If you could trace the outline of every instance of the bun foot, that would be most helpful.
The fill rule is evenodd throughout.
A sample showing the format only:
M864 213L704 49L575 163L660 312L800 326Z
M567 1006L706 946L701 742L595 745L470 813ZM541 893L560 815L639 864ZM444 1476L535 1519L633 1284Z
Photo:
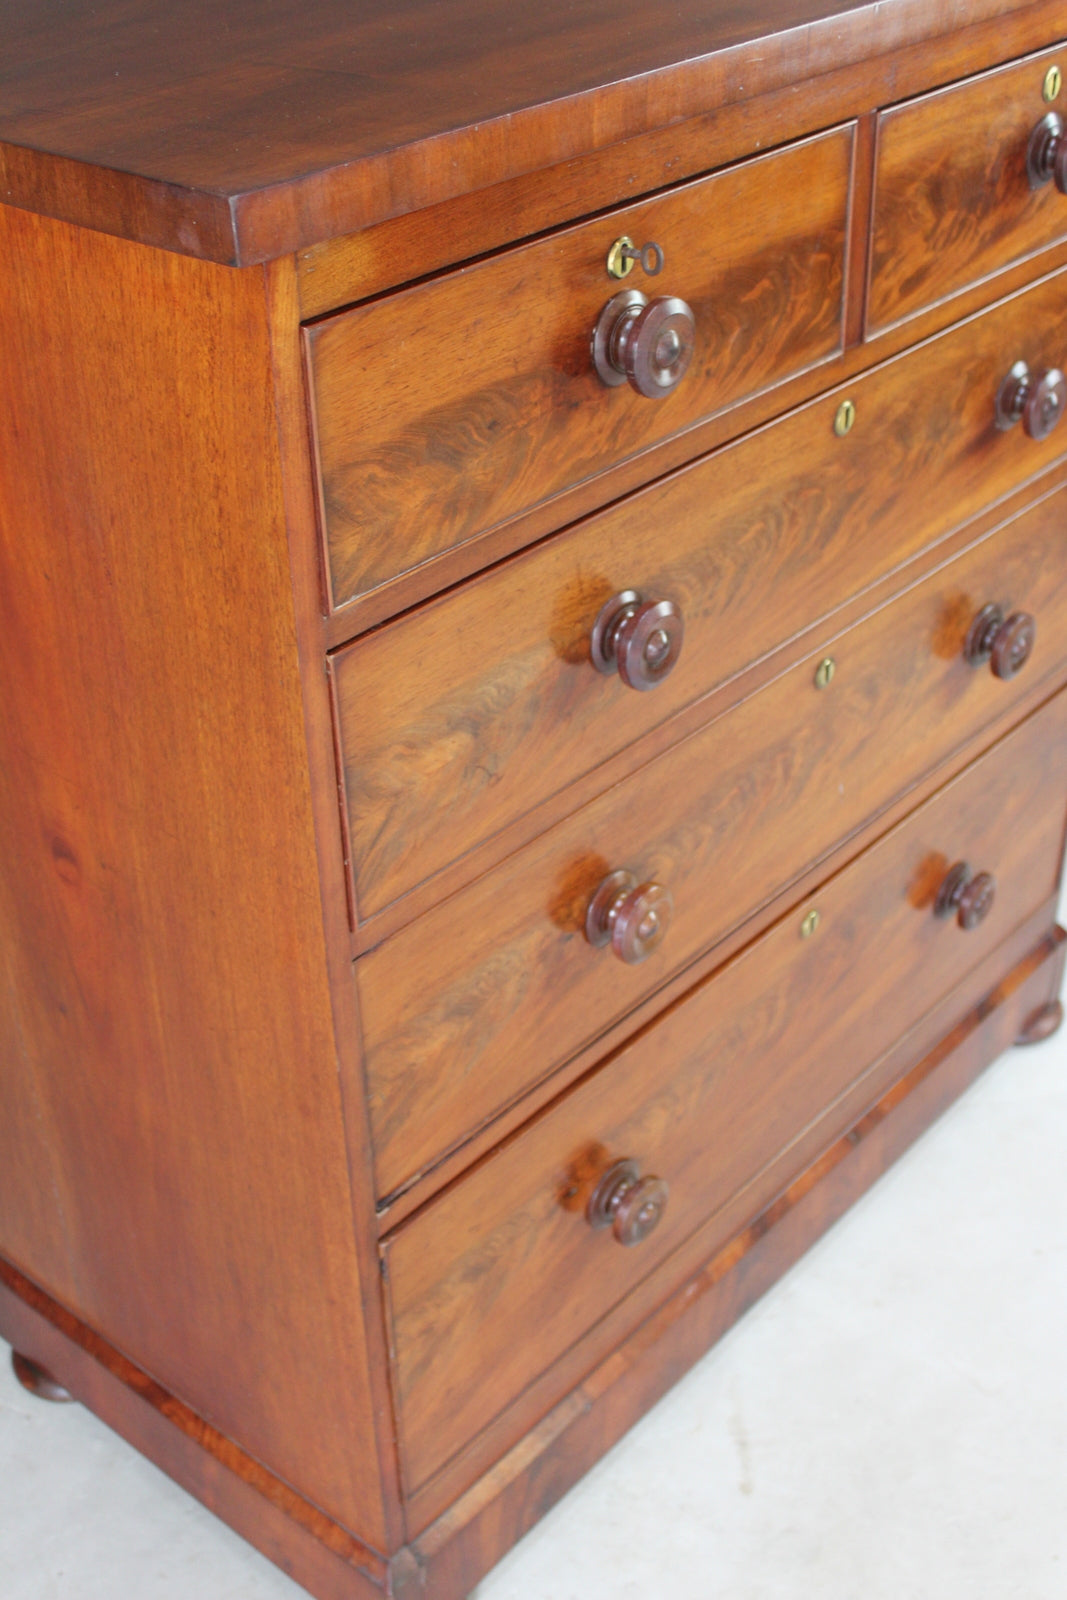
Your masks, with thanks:
M73 1401L73 1397L46 1369L16 1351L12 1351L12 1366L16 1376L25 1389L40 1399L56 1403L68 1403Z
M1029 1017L1015 1041L1016 1045L1026 1045L1039 1043L1050 1037L1058 1030L1064 1019L1064 1006L1060 1000L1056 999L1041 1007Z

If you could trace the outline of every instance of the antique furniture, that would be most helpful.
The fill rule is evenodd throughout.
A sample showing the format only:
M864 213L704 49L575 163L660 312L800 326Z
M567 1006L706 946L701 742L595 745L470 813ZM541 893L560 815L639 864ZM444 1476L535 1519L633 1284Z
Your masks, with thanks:
M459 1596L996 1054L1057 1026L1064 936L1053 922L1067 800L1067 93L1067 12L1047 0L805 0L517 7L483 0L365 4L3 4L0 584L3 999L0 1005L0 1326L30 1387L82 1400L323 1600Z

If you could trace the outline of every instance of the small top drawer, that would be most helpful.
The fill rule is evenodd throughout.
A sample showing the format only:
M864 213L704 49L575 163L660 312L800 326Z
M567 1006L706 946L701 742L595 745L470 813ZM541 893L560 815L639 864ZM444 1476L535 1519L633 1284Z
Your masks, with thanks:
M1028 152L1036 129L1051 113L1067 118L1067 96L1060 81L1067 70L1067 45L889 109L879 118L868 312L868 337L1067 237L1067 149L1059 163L1051 159L1056 150L1046 148L1041 182L1028 174Z
M329 318L306 330L332 604L337 607L718 410L836 354L841 342L845 240L853 134L844 127ZM593 365L592 334L609 301L634 290L651 300L674 297L687 303L694 320L648 326L625 341L637 379L654 369L668 380L655 399L638 392L631 381L603 382ZM638 263L620 280L608 272L609 249L622 236L660 250L663 268L651 275ZM692 340L691 360L675 389L669 383L684 363L676 348ZM623 361L624 351L608 337L603 359Z

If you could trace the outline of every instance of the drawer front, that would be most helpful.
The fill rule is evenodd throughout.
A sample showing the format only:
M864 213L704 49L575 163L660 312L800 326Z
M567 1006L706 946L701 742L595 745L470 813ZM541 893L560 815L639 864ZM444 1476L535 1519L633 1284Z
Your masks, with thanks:
M1062 662L1067 631L1067 490L1060 490L699 732L670 750L356 963L379 1194L393 1192L565 1061L812 865ZM585 939L585 912L599 883L616 868L668 888L674 899L673 919L659 948L635 966ZM971 621L992 602L1037 617L1034 655L1017 677L1005 680L967 664L962 655ZM825 653L837 667L828 688L816 687L816 668Z
M418 1487L695 1230L741 1190L751 1194L753 1216L792 1175L782 1154L822 1118L828 1143L843 1130L834 1125L833 1104L914 1024L1053 891L1059 867L1067 774L1067 704L1061 695L829 883L812 902L821 920L810 939L800 935L804 904L706 982L525 1131L399 1231L386 1246L401 1434L408 1487ZM584 1212L593 1183L609 1163L627 1156L668 1184L669 1196L659 1227L633 1248L621 1248L610 1230L591 1229ZM996 877L996 894L986 918L968 931L933 912L934 899L950 865L962 859Z
M855 404L856 424L843 439L833 431L841 395L812 404L336 654L333 663L357 908L363 920L580 775L593 770L682 706L708 692L1024 481L1067 449L1067 425L1038 442L1018 426L1003 432L995 427L994 399L1003 376L1022 358L1036 371L1067 362L1067 274L1061 274L864 377L846 391ZM686 632L675 669L649 692L638 692L590 665L590 639L600 608L625 589L675 605Z
M867 333L874 333L960 291L1067 236L1067 199L1054 180L1032 189L1027 170L1027 153L1032 131L1053 108L1067 118L1067 94L1061 90L1050 104L1043 95L1047 72L1057 64L1067 76L1067 48L1058 48L889 110L879 118Z
M848 127L752 161L314 325L306 330L332 600L340 605L691 424L836 353L841 343L845 237L853 132ZM591 335L602 309L614 295L632 287L652 297L681 296L696 316L692 363L675 390L659 400L646 398L625 382L608 388L592 368ZM639 263L622 282L611 278L605 265L611 245L624 234L641 246L653 241L663 250L663 270L651 277Z

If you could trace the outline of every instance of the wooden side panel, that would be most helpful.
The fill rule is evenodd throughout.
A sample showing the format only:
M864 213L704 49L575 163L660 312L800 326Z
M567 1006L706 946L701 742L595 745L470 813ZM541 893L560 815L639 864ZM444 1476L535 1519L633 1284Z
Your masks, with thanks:
M381 1600L386 1564L384 1558L360 1543L214 1429L0 1259L0 1330L14 1348L51 1372L73 1396L320 1600Z
M727 170L318 324L307 333L322 471L323 509L333 600L338 606L719 410L835 354L842 342L844 259L853 131L842 129ZM593 368L589 342L601 310L622 288L684 298L697 322L693 363L675 391L656 401L602 382ZM638 265L622 283L607 274L607 251L621 235L662 246L664 270L650 277Z
M1051 108L1041 94L1046 71L1054 62L1067 72L1067 46L1060 47L890 110L880 118L876 170L868 328L875 333L1067 236L1067 201L1052 183L1036 191L1030 189L1025 164L1030 131ZM1061 91L1054 108L1065 115L1067 96Z
M0 836L0 927L6 979L0 1021L0 1251L152 1377L344 1525L380 1548L382 1527L349 1182L329 999L272 398L263 274L236 273L5 210L0 212L2 383L0 387Z
M755 1215L794 1174L780 1168L792 1145L822 1121L828 1143L839 1133L837 1102L868 1068L1050 895L1059 873L1067 776L1067 698L1061 695L820 891L817 930L804 939L800 907L638 1037L546 1114L392 1236L387 1255L395 1328L398 1395L407 1474L416 1488L729 1200L746 1190ZM599 1175L624 1156L671 1186L664 1218L649 1239L627 1250L586 1222L585 1208ZM988 916L969 932L934 914L935 896L950 864L961 858L994 875L998 891Z

